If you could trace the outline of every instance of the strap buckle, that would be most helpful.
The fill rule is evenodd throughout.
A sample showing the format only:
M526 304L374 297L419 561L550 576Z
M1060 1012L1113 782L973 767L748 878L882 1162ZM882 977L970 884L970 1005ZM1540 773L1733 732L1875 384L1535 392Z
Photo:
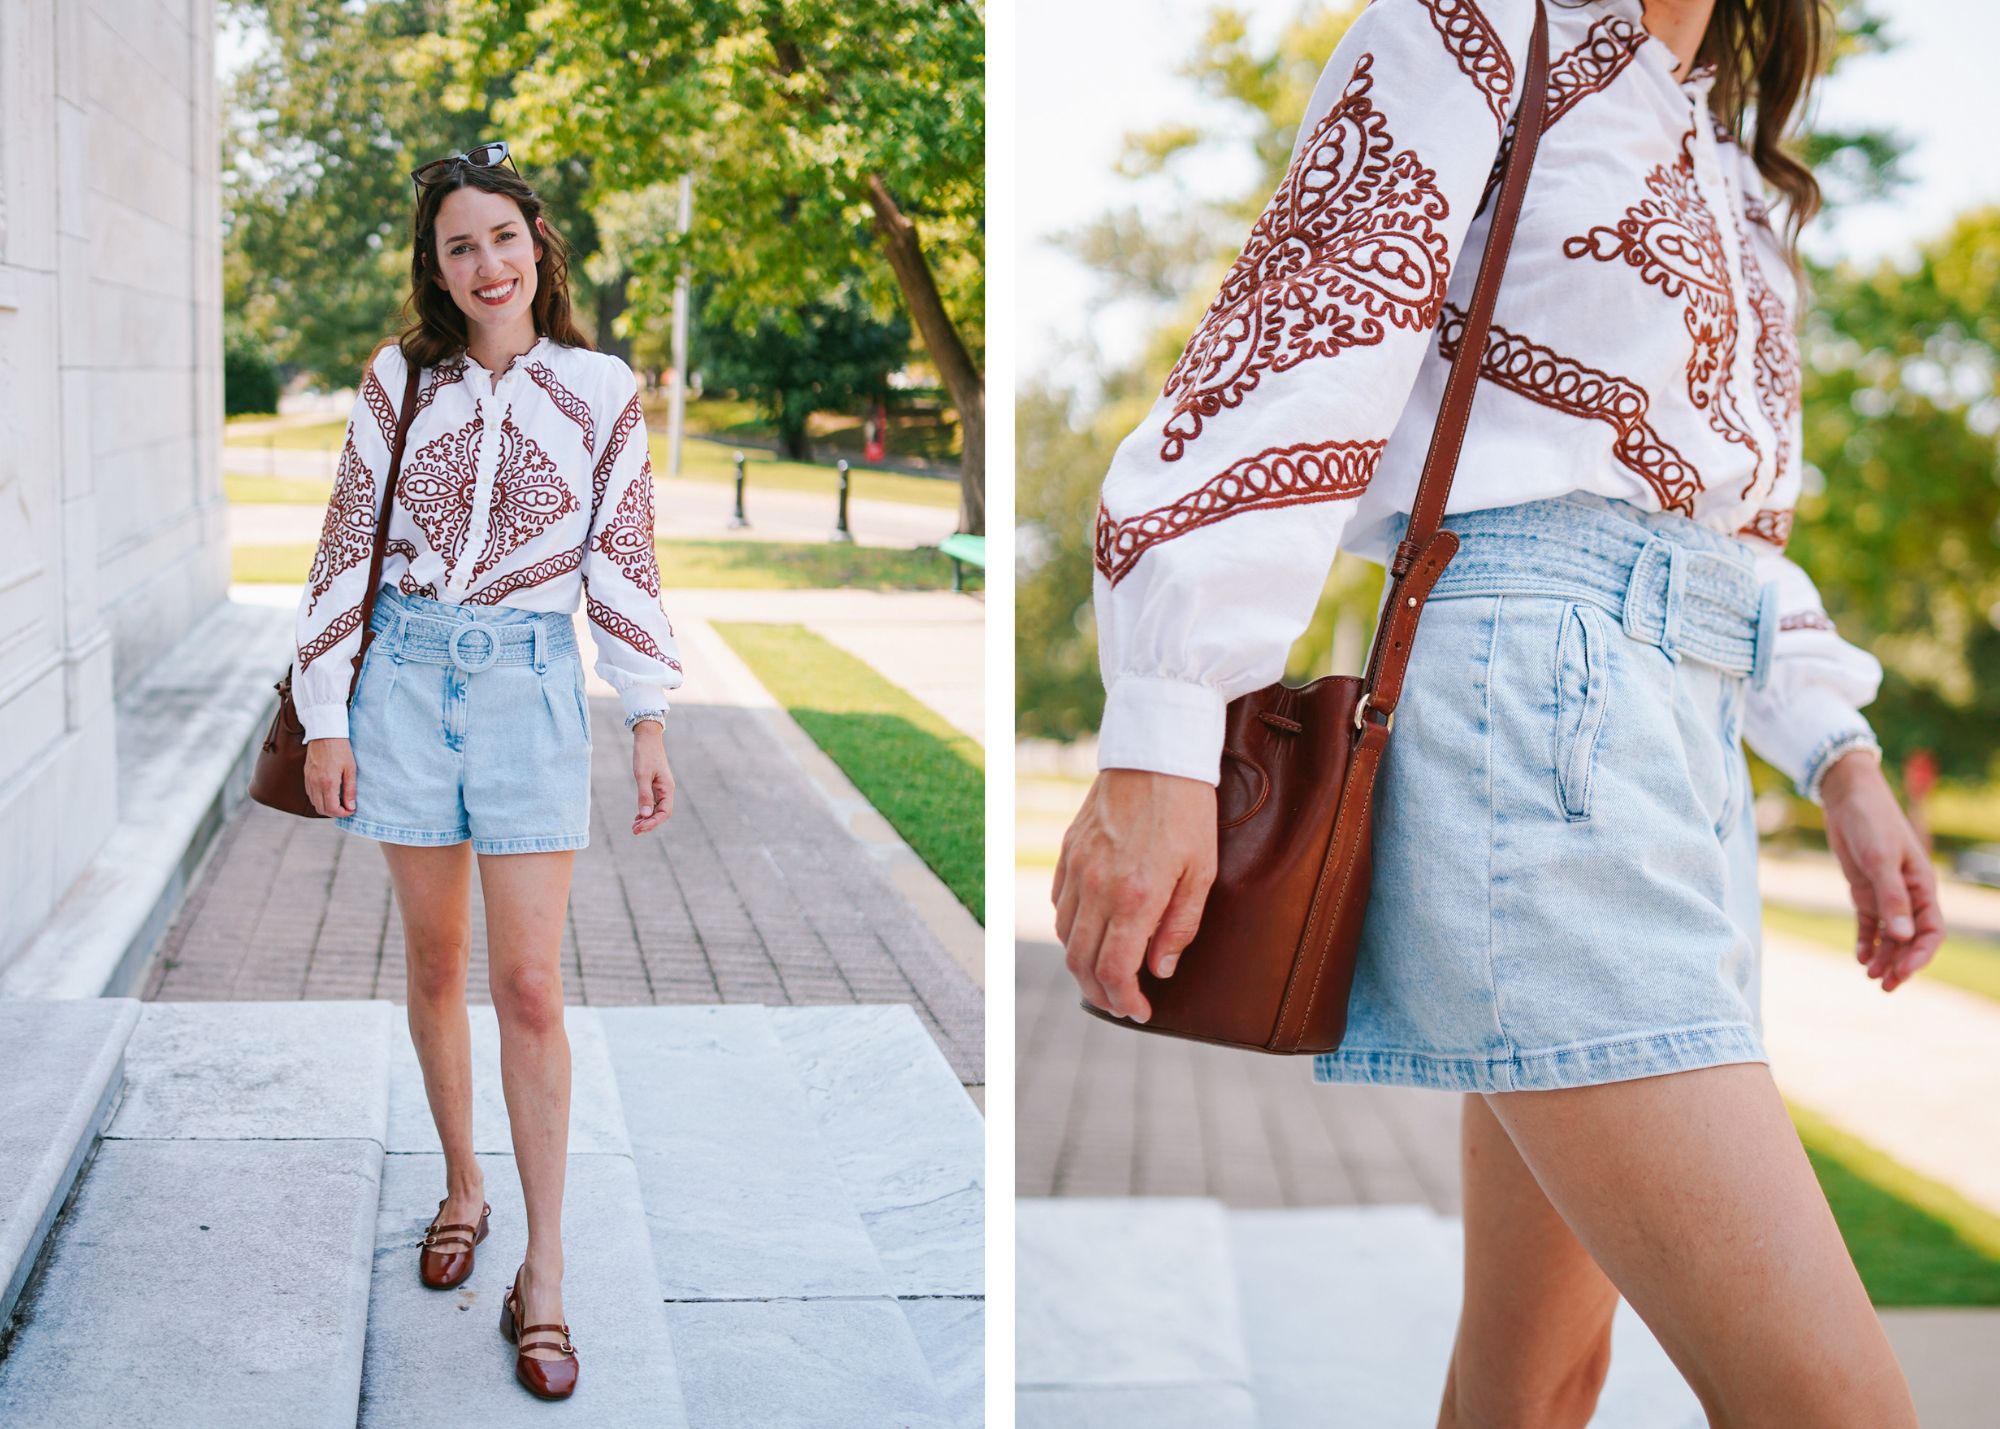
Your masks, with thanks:
M1362 731L1368 711L1371 707L1369 695L1365 693L1356 705L1352 728L1358 733ZM1391 710L1386 712L1380 726L1386 734L1393 731L1395 712Z

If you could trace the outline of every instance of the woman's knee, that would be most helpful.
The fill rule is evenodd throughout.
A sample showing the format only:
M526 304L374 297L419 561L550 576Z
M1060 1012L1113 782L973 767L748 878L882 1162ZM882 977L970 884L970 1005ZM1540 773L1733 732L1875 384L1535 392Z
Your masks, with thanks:
M531 1035L545 1035L560 1028L563 1020L563 997L560 972L554 965L524 962L496 975L492 989L496 1011L503 1024Z
M470 933L441 933L409 935L406 931L405 958L411 997L425 1001L462 999L470 953Z

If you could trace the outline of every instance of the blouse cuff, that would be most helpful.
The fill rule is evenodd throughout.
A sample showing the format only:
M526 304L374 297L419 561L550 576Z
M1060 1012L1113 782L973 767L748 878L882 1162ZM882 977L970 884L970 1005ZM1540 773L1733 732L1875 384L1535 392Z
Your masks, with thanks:
M1219 785L1226 702L1220 692L1206 685L1163 677L1121 676L1111 683L1097 744L1097 767L1143 769Z
M1853 705L1826 690L1812 690L1808 697L1794 696L1780 709L1764 712L1763 729L1745 729L1748 740L1761 756L1793 781L1798 794L1816 804L1820 803L1820 780L1836 758L1855 748L1868 748L1880 753L1880 747L1867 720Z
M318 705L298 705L295 700L295 708L305 731L304 737L307 742L329 738L347 738L349 734L347 702Z
M664 686L642 681L623 685L619 691L625 726L629 730L639 717L662 718L668 709Z

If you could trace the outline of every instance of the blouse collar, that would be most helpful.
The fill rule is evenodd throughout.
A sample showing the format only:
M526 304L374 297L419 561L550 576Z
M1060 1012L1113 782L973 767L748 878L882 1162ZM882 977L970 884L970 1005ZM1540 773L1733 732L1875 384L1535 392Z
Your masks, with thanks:
M476 372L486 377L489 391L497 390L503 381L523 371L532 361L546 358L550 349L554 346L552 339L542 334L528 350L518 355L498 374L490 373L478 360L471 357L468 349L462 353L468 379Z
M1604 0L1610 8L1621 15L1637 28L1642 38L1638 52L1645 55L1664 80L1675 85L1697 104L1705 104L1719 68L1712 60L1698 61L1685 78L1675 78L1681 60L1672 47L1644 26L1644 0Z

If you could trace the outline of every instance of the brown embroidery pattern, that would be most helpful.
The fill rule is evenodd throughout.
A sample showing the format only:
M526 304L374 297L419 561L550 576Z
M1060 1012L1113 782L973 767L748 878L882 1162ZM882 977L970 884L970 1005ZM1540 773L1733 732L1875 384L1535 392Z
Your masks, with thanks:
M556 408L579 427L583 435L587 453L595 455L594 418L587 403L568 388L559 380L552 368L541 362L530 363L525 371L548 395Z
M1149 547L1245 511L1356 497L1367 487L1379 463L1386 440L1311 443L1270 449L1235 463L1191 493L1171 503L1118 521L1100 503L1094 537L1094 564L1113 585L1126 576Z
M1572 259L1621 260L1638 272L1642 282L1683 303L1683 320L1692 342L1686 369L1687 392L1692 403L1706 414L1711 428L1726 440L1744 445L1756 460L1760 449L1742 421L1734 390L1737 314L1721 234L1694 181L1692 149L1694 130L1686 130L1675 163L1657 165L1644 181L1654 197L1633 203L1613 228L1600 225L1563 241L1563 253Z
M642 425L643 415L636 392L617 418L607 438L606 446L593 472L593 514L601 504L612 468L634 429Z
M1790 507L1782 510L1761 509L1753 519L1738 530L1737 534L1754 536L1771 544L1782 550L1788 542L1794 522L1794 511Z
M433 584L427 583L420 586L416 584L409 570L405 569L399 576L398 589L402 594L437 599L437 592ZM385 543L385 555L402 555L407 561L414 563L418 555L417 549L413 543L403 538L394 538Z
M611 607L586 593L587 608L590 619L603 630L621 640L640 653L659 661L678 672L683 668L678 661L665 655L641 626Z
M1779 622L1779 630L1812 629L1831 631L1836 630L1834 624L1824 612L1817 610L1806 610L1783 615Z
M1791 458L1790 424L1802 411L1798 342L1787 309L1765 277L1761 263L1756 256L1750 234L1739 224L1735 227L1742 259L1744 287L1756 320L1756 336L1752 351L1756 393L1760 409L1776 435L1776 450L1771 469L1771 488L1781 481ZM1755 469L1740 495L1749 499L1759 480Z
M477 578L556 521L580 508L576 498L561 478L555 462L508 418L503 418L498 458L488 511L488 536L471 576ZM476 482L476 458L484 419L476 412L461 428L438 435L407 461L398 484L398 497L447 566L455 566L464 552Z
M363 399L376 419L386 449L393 451L397 422L397 415L393 404L371 366L365 373L362 388Z
M334 487L325 516L314 561L309 576L310 593L308 615L341 573L371 556L376 522L374 475L360 458L350 432L343 448Z
M358 629L361 615L361 608L358 604L340 615L318 636L301 648L298 668L301 673L320 656Z
M660 589L656 554L653 542L654 518L653 485L649 452L638 475L623 494L612 518L601 527L594 544L636 586L657 599Z
M1595 369L1493 323L1490 327L1479 376L1523 397L1569 415L1605 422L1618 433L1612 451L1619 463L1645 480L1657 495L1663 508L1693 515L1694 496L1703 488L1698 470L1654 429L1648 421L1650 400L1645 390L1629 380ZM1454 356L1464 331L1465 312L1450 303L1437 333L1440 353L1448 363Z
M1177 461L1217 412L1239 405L1268 372L1281 373L1315 358L1381 342L1388 324L1420 332L1434 324L1450 276L1447 242L1435 226L1449 211L1432 171L1410 149L1396 150L1385 119L1370 99L1372 55L1363 53L1341 97L1313 129L1167 380L1162 394L1174 404L1163 430L1161 459Z
M460 355L435 366L432 371L432 378L421 391L412 416L412 422L432 403L443 388L463 379L467 368L467 357Z
M490 501L488 541L471 574L476 581L550 526L581 508L554 461L536 442L514 424L510 416L503 419L500 435L501 447Z
M1548 95L1543 125L1544 133L1587 96L1604 90L1630 63L1647 38L1644 31L1617 15L1607 15L1592 24L1579 42L1552 60L1548 70ZM1474 213L1474 220L1485 213L1502 180L1514 137L1514 126L1510 117Z
M1481 93L1496 123L1496 134L1505 127L1515 83L1514 65L1493 27L1475 0L1421 0L1448 53Z
M582 548L574 548L548 557L531 565L506 574L488 586L465 597L463 604L497 605L505 597L519 590L542 584L578 568L582 557Z

